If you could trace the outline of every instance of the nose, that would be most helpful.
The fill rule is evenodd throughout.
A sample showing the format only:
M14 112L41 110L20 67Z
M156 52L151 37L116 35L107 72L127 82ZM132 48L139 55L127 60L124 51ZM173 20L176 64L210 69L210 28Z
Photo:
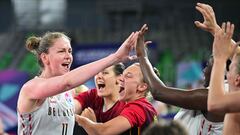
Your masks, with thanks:
M72 57L72 53L71 53L67 51L65 54L65 58L67 59L71 59Z
M101 72L96 75L96 79L101 79L102 77L102 73Z
M121 74L119 78L120 83L121 82L124 82L124 76Z

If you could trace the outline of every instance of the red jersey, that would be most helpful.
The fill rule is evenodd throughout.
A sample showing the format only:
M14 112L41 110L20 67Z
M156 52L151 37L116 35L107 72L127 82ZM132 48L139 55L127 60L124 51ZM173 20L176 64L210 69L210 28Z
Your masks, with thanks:
M125 104L125 102L119 101L116 102L110 109L105 112L103 112L103 106L104 102L103 98L98 96L97 94L97 90L95 89L91 89L93 90L89 90L80 94L76 97L74 98L78 100L82 107L82 111L83 110L88 107L90 107L94 110L97 120L97 122L103 122L103 123L108 121L119 115L123 109Z
M132 128L129 130L123 133L124 134L128 134L137 135L141 134L144 129L154 121L157 121L157 113L153 106L145 99L147 98L140 98L140 99L127 103L124 108L120 115L128 119L129 123L130 123Z

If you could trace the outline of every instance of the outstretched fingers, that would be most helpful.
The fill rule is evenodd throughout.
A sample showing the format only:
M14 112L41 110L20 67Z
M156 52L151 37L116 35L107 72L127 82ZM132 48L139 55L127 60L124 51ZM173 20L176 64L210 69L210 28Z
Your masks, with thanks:
M215 34L215 36L213 46L213 53L215 56L215 58L220 58L226 60L229 58L233 58L232 57L236 51L237 46L236 45L231 43L232 35L233 37L234 28L234 24L229 23L231 22L224 23L226 22L222 23L221 29L218 30Z
M217 29L217 22L216 24L215 14L212 7L210 5L201 3L197 3L196 7L195 7L197 11L199 11L202 15L204 19L204 21L203 22L197 21L194 22L197 27L204 30L212 33L213 35L215 32L216 27Z
M147 24L144 24L140 30L139 33L140 36L144 35L144 34L148 29L148 28Z
M229 22L227 22L226 33L227 38L230 38L231 39L233 35L234 28L234 24L232 24Z

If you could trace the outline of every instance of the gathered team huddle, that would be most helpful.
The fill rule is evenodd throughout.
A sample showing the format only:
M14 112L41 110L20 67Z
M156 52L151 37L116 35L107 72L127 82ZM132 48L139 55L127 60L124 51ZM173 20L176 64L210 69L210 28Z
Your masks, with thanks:
M135 135L149 135L153 134L168 135L235 135L240 134L240 105L238 103L240 84L240 49L237 44L232 38L234 31L234 25L229 22L224 23L220 26L217 24L215 14L211 6L203 3L197 3L196 10L200 12L204 18L204 22L196 21L194 22L197 27L211 33L214 38L212 46L212 56L209 58L208 63L204 70L204 87L188 90L166 86L160 78L161 72L154 68L149 60L147 47L151 42L144 38L147 32L152 32L145 23L140 30L131 33L118 49L114 53L94 62L84 65L72 70L70 68L73 61L72 50L69 37L60 32L47 32L41 37L31 36L26 41L26 49L33 53L36 57L40 68L40 72L37 76L25 83L21 89L18 100L17 108L18 114L18 135L81 135L85 134L94 135L114 135L118 134ZM157 112L147 98L149 91L154 99L161 102L179 107L180 109L173 120L163 123L157 118ZM94 76L96 88L75 94L75 88L83 84ZM125 67L124 62L135 61L132 65ZM133 50L135 55L130 55ZM226 62L230 60L230 65ZM225 68L229 66L228 70Z

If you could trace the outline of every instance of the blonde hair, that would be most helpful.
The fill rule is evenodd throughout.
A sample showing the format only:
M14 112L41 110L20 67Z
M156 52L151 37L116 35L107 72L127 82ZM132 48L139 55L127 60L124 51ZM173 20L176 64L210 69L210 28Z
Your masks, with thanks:
M70 42L70 38L63 33L59 32L48 32L46 33L41 37L32 36L27 39L26 42L26 49L31 52L35 55L38 61L38 63L42 69L44 67L43 63L40 57L41 54L44 53L48 53L48 49L53 45L55 39L57 39L63 37L69 40Z

